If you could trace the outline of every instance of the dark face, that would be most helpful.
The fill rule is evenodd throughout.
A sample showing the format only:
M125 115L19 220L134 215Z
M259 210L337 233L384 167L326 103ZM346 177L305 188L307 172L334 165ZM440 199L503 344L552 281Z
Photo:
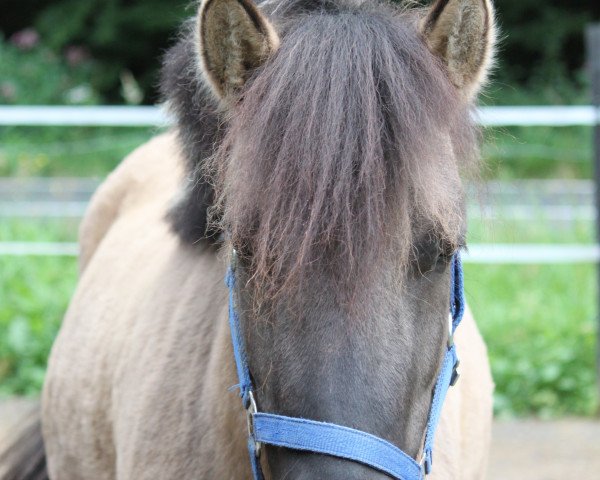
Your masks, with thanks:
M265 304L257 311L251 308L253 300L251 290L240 287L237 293L250 368L259 411L329 422L361 430L388 440L416 459L420 452L434 385L448 335L450 276L450 254L428 237L417 248L413 261L402 279L398 277L393 251L389 256L390 262L381 265L374 281L364 285L353 305L340 305L326 275L315 275L293 301L281 300L273 304ZM267 445L264 450L272 476L276 479L365 479L388 478L374 470L351 462ZM238 285L246 285L244 262L238 268Z
M490 58L491 8L485 0L438 0L426 17L367 2L305 2L294 0L264 3L270 18L248 0L206 0L199 12L199 52L204 79L228 113L227 132L211 163L223 228L240 255L237 270L237 301L258 411L328 422L364 431L389 441L417 460L422 447L433 388L447 342L450 295L450 259L463 242L464 213L460 175L477 156L477 136L471 123L470 100L484 76ZM262 459L273 479L349 480L387 478L376 471L353 462L265 445ZM285 17L295 4L304 14Z

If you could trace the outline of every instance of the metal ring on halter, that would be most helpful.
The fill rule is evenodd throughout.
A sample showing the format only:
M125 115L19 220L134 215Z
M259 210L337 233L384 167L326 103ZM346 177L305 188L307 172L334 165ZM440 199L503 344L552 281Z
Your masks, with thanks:
M460 365L460 358L459 360L458 356L455 364L453 368L450 384L451 387L455 386L458 381L460 377L460 373L458 369Z
M232 271L236 271L238 256L236 248L232 248L231 251L230 267Z
M448 340L447 344L448 348L452 348L454 344L453 321L453 317L451 313L449 316L449 323ZM453 368L452 374L450 382L450 386L454 386L457 382L461 374L457 371L460 364L460 361L457 356L456 362Z
M448 348L452 347L454 344L453 320L453 316L451 312L448 317L448 323L449 321L448 330L448 339L447 344Z
M246 415L249 438L255 439L254 430L254 415L258 412L256 403L252 391L248 391L248 406L246 410ZM254 441L255 447L255 454L258 459L260 457L262 444L260 442Z
M428 452L427 448L425 447L423 451L421 459L419 463L420 468L421 466L421 471L423 480L431 473L431 451Z

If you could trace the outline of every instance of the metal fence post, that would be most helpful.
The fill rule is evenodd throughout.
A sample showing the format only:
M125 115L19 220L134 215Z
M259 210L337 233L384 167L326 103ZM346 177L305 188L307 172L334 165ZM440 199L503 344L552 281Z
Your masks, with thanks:
M596 108L594 131L594 170L595 192L596 219L597 233L598 238L600 241L600 117L600 23L596 23L588 26L586 33L587 47L587 59L591 85L592 95L592 105ZM598 391L600 395L600 265L597 265L598 292L597 313L597 319L598 325L596 354L598 387Z

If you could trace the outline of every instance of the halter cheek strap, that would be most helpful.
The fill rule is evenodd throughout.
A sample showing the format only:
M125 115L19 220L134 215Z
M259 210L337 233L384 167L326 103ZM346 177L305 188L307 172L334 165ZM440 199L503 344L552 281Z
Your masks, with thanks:
M389 442L368 433L338 425L305 419L259 412L254 399L249 368L238 314L235 307L235 258L227 272L226 283L229 289L229 318L232 341L239 382L240 395L247 413L248 429L248 447L254 480L264 480L259 458L262 443L296 450L312 452L341 458L360 463L387 474L396 480L422 480L431 470L433 458L432 453L435 432L439 423L442 407L448 390L458 379L457 369L459 362L453 339L454 333L462 318L464 311L463 275L460 258L458 254L453 257L451 267L450 318L449 336L444 357L433 392L426 430L422 458L417 461Z

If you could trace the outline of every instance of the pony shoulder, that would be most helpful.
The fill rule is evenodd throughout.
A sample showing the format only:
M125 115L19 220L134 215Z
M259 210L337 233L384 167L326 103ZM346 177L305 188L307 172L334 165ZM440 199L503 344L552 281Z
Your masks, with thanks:
M175 132L168 132L155 137L133 151L119 165L101 184L92 197L79 229L79 258L80 272L83 272L101 243L116 221L132 209L162 201L166 212L170 198L174 196L181 178L183 167Z

